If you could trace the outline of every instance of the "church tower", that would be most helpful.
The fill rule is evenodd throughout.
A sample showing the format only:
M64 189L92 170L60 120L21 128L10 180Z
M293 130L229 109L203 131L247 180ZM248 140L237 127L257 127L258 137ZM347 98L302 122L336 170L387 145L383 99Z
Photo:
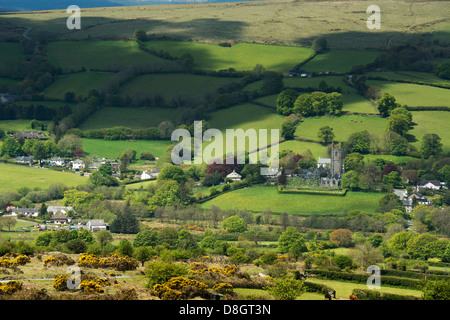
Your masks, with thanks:
M338 147L335 147L334 142L333 142L331 150L331 175L335 175L335 174L339 175L339 176L343 174L343 164L342 147L340 141Z

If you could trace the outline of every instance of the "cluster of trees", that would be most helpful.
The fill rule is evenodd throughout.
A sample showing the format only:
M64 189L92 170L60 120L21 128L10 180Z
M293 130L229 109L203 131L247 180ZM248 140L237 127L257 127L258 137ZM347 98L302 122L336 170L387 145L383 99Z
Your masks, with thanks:
M328 93L317 91L310 93L305 93L301 94L292 89L285 89L277 96L277 112L284 115L288 115L292 113L298 113L305 117L312 116L330 114L339 114L343 106L343 101L342 94L336 92Z
M151 127L143 129L133 129L126 127L113 127L111 128L95 129L84 131L84 132L76 128L75 131L71 130L71 132L76 132L80 137L84 137L93 139L116 140L126 140L130 139L137 140L156 140L167 137L156 127Z
M8 104L6 105L0 104L0 120L28 119L45 120L61 119L71 114L72 112L70 106L66 105L61 106L57 107L49 107L41 104L33 105L35 104L25 105L18 104L12 103L14 104Z

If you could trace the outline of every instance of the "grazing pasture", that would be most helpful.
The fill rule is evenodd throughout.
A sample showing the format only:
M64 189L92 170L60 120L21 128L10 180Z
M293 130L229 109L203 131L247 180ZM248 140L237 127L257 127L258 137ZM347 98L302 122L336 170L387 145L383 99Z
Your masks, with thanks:
M172 142L168 140L142 140L128 141L118 140L114 141L97 139L91 139L83 138L83 150L89 155L96 155L102 158L117 159L119 152L129 149L135 150L137 153L136 157L139 158L142 151L150 151L157 157L161 156L165 150Z
M373 213L377 207L379 198L384 194L377 193L347 192L346 196L321 195L309 194L284 194L278 193L275 186L253 186L223 194L202 204L202 207L209 208L213 205L217 206L222 209L231 209L248 210L262 212L269 208L274 212L285 212L289 214L310 215L314 214L337 215L343 214L345 210L350 211L356 209L369 213Z
M171 41L153 40L145 44L147 48L153 48L157 51L162 50L169 52L173 56L179 57L186 53L191 54L194 59L194 66L200 69L217 70L232 68L240 71L247 70L252 70L256 64L260 64L264 66L266 70L275 71L285 73L310 56L314 52L308 47L286 46L280 46L250 43L238 43L234 44L230 47L224 47L213 44L184 41Z
M0 172L3 172L0 176L0 191L7 191L5 190L15 191L20 188L25 186L31 189L37 188L46 189L52 184L61 183L67 186L75 187L77 185L87 183L88 178L69 172L61 172L48 169L32 168L23 166L6 164L0 163Z

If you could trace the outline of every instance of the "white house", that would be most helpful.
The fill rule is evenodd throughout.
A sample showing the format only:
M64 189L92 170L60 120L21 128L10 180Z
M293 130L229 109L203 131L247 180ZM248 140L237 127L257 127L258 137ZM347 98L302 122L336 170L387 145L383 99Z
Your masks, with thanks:
M39 209L31 208L15 208L11 210L11 215L14 216L18 216L20 215L30 217L37 217L39 213Z
M65 165L65 160L63 158L59 157L54 157L49 160L49 164L50 166L54 166L61 167Z
M323 167L324 168L329 168L331 165L331 159L329 158L320 158L320 156L317 164L317 168Z
M229 178L233 180L234 181L240 181L242 176L239 174L234 171L236 170L233 170L233 172L227 175L226 178Z
M47 212L53 215L58 213L66 215L69 211L74 211L74 208L70 206L71 207L61 206L48 206L47 208Z
M104 221L103 219L98 219L94 220L89 220L86 224L88 230L92 232L103 230L107 230L107 225Z
M85 164L83 160L79 159L76 160L72 161L71 162L73 171L74 170L80 170L85 168Z
M18 156L20 157L16 157L15 162L18 163L31 163L33 162L33 158L35 157L31 156Z
M150 172L148 171L143 171L141 174L140 178L141 180L152 179L156 179L158 176L161 170L157 169Z
M428 180L424 179L420 181L417 187L419 190L428 189L437 190L441 189L442 186L443 188L443 184L440 182L436 180Z

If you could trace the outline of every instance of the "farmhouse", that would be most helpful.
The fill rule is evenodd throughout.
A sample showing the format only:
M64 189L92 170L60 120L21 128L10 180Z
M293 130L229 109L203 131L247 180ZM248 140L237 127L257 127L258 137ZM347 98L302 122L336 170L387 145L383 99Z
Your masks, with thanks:
M98 219L94 220L89 220L86 224L87 229L92 232L103 230L107 230L108 228L106 223L101 219Z
M18 156L20 157L16 157L15 162L18 163L30 163L30 165L33 161L34 157L32 156Z
M51 220L56 224L65 224L70 222L71 220L71 218L64 214L54 214L53 216L52 214Z
M66 214L70 211L74 211L75 212L73 207L59 206L48 206L47 208L47 212L53 215L56 214Z
M54 157L49 160L48 161L50 166L54 166L61 167L65 165L65 160L63 158L59 157Z
M6 104L14 101L19 98L19 96L13 95L11 95L7 93L0 93L0 104Z
M430 180L422 179L419 183L417 187L418 190L424 190L429 189L434 190L438 190L445 186L444 185L444 184L436 180Z
M72 170L80 170L85 168L85 164L83 160L79 159L75 160L70 162L72 166Z
M33 217L37 217L39 213L39 209L31 208L15 208L11 210L11 215L14 216L18 216Z
M160 172L160 171L161 170L157 169L152 171L151 172L145 171L142 172L140 178L141 180L152 179L156 179Z
M16 133L16 137L18 138L27 139L31 139L35 138L40 139L45 137L45 134L41 131L19 131Z
M296 70L294 69L289 71L289 77L299 77L304 78L311 77L311 73L305 70Z
M239 174L235 172L235 170L232 171L234 172L232 172L225 177L228 178L229 178L233 180L234 181L240 181L242 176Z

